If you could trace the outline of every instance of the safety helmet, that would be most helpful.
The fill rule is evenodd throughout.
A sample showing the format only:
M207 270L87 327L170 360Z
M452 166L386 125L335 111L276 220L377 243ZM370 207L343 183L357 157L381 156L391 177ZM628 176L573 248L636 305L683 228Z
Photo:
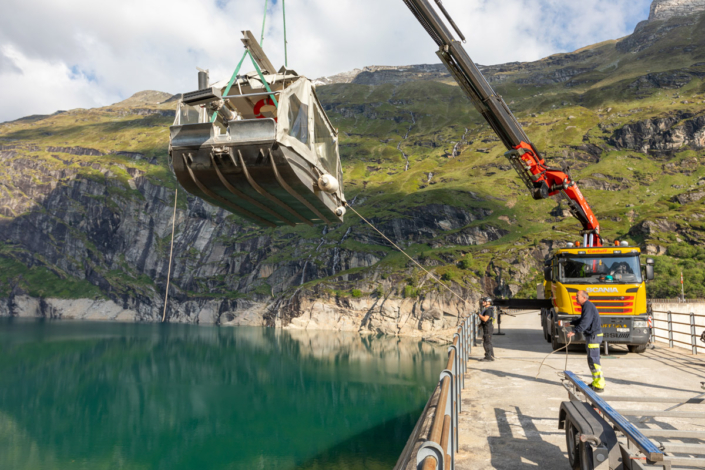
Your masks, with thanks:
M481 300L484 302L492 303L492 298L490 297L486 297Z

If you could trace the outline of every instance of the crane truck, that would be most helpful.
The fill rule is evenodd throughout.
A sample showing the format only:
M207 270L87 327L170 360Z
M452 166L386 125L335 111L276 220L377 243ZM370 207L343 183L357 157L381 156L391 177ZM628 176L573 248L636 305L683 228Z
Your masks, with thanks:
M590 206L567 169L551 167L531 141L500 95L495 92L469 56L460 41L456 39L429 0L402 0L439 47L437 54L473 105L494 131L508 150L504 155L516 171L534 199L538 200L556 197L566 204L570 212L582 225L582 239L555 250L545 262L544 282L538 286L537 299L495 299L495 305L511 308L541 308L541 321L545 337L556 350L568 341L566 335L571 329L569 322L581 313L581 308L576 298L578 290L586 290L600 313L606 343L627 344L631 352L643 352L650 339L650 321L647 310L645 281L654 278L653 260L649 259L642 267L640 249L618 241L612 246L604 246L599 223ZM435 4L464 43L465 38L443 5L441 0L435 0ZM572 343L584 343L585 339L579 334L573 338Z

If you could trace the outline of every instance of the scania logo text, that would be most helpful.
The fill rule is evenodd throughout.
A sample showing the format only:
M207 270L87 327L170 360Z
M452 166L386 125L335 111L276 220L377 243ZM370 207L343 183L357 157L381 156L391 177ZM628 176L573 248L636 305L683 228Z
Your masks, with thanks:
M587 287L585 290L590 293L590 292L597 293L618 293L618 289L615 287Z

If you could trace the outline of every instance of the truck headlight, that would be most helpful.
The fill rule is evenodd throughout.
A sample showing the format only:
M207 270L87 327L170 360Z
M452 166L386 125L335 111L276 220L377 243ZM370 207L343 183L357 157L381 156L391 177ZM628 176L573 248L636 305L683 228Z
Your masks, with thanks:
M635 320L633 323L633 327L636 328L647 328L647 321L645 320Z

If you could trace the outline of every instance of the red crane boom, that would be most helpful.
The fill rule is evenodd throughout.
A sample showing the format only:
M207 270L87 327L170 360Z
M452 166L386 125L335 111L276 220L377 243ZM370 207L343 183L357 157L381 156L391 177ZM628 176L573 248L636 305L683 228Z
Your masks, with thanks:
M403 0L424 28L439 46L437 54L478 111L497 134L508 150L506 156L536 200L557 196L565 202L573 216L582 223L585 246L602 246L599 223L589 205L567 170L549 167L503 100L492 88L471 59L459 41L455 39L428 0ZM464 37L444 7L441 0L435 0L436 4L463 41Z

